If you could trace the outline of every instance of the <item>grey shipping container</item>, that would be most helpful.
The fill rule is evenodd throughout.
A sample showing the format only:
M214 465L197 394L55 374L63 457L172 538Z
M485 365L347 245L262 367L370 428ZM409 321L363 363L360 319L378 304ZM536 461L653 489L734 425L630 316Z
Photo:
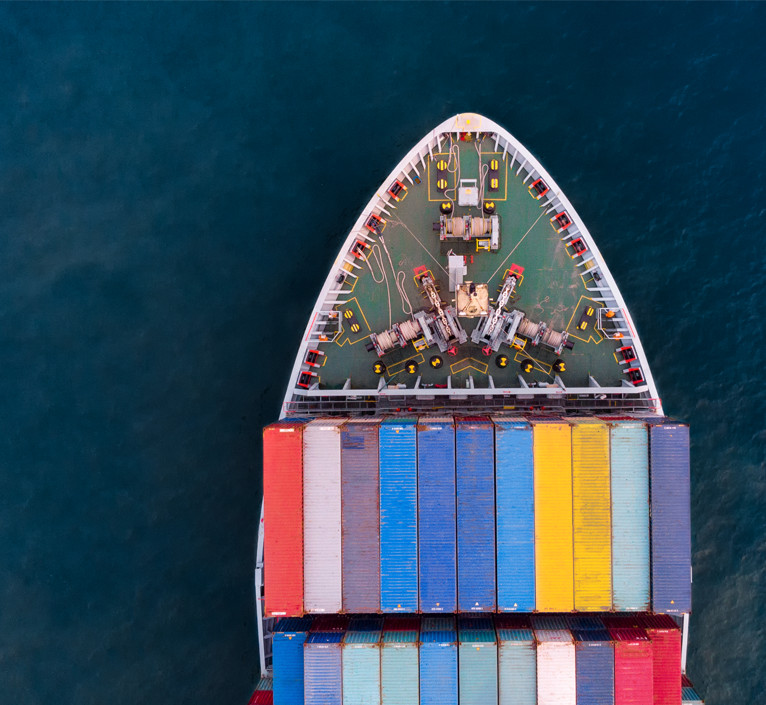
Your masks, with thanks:
M305 705L342 705L342 665L341 642L344 637L344 632L311 632L304 646L304 699Z
M380 611L379 498L378 449L378 421L348 422L341 430L342 551L343 609L349 613L375 613Z
M691 554L689 429L687 425L666 423L650 426L650 447L652 567L652 607L655 612L666 613L687 613L691 611Z

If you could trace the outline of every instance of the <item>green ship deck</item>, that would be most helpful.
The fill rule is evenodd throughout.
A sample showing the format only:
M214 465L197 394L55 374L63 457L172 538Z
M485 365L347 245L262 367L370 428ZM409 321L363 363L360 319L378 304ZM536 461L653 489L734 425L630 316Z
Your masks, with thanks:
M495 252L478 250L476 240L439 242L439 205L448 199L437 191L435 161L428 161L420 183L409 184L406 198L392 209L382 236L387 254L375 236L366 260L357 258L356 278L348 276L342 288L351 292L337 308L343 332L333 341L316 346L325 354L317 371L320 389L341 389L350 377L352 389L377 388L380 376L373 370L379 356L367 350L371 335L411 318L407 299L413 311L429 308L413 274L416 267L426 266L437 280L442 300L454 306L454 294L448 290L447 251L466 256L466 281L488 284L491 306L507 270L514 264L524 267L523 276L506 308L520 310L530 319L567 332L575 347L557 356L554 351L541 345L518 350L503 344L498 352L485 356L480 346L471 342L469 335L480 319L460 317L460 322L470 339L452 356L441 354L436 346L419 351L410 343L383 356L386 384L412 387L419 376L421 388L446 386L450 374L452 388L490 387L490 374L494 387L520 387L519 374L531 386L556 385L553 364L560 358L567 368L558 375L566 387L588 387L591 376L602 386L620 386L626 377L615 355L616 341L604 338L592 321L584 331L577 326L586 308L603 306L586 287L594 284L585 267L577 265L571 250L551 226L548 202L542 205L530 193L526 170L517 175L518 162L511 168L511 155L493 151L493 139L454 143L459 149L461 179L479 179L479 143L482 147L481 164L500 160L498 192L485 191L484 200L494 201L500 220L500 248ZM479 215L479 209L455 206L455 215ZM444 360L442 367L434 370L429 361L436 354ZM521 362L532 360L532 372L522 372ZM435 160L448 158L446 143L442 153L434 153ZM498 366L498 357L506 356L505 367ZM455 175L450 174L449 189L454 186ZM397 279L406 296L399 294Z

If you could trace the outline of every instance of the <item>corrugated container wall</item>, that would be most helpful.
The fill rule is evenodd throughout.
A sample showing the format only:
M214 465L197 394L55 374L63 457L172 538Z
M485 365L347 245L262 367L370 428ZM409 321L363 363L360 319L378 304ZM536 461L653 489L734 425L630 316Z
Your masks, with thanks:
M304 602L306 613L336 613L342 610L341 518L341 450L340 421L331 419L318 419L306 425L303 436L304 469L303 488L304 546Z
M497 578L497 611L502 612L509 611L530 612L535 610L535 537L534 514L534 465L532 429L528 423L508 421L497 418L495 422Z
M542 612L568 612L574 609L572 486L571 457L571 430L568 423L537 423L533 424L535 492L535 531L536 609Z
M423 617L421 629L421 642L419 654L420 674L420 705L458 705L458 667L457 638L453 617Z
M652 607L655 612L674 613L687 613L691 611L691 559L690 504L689 428L681 424L663 424L650 427L650 459L652 522Z
M654 702L663 705L679 705L682 697L679 675L681 671L682 649L682 638L681 631L671 617L667 615L643 615L638 618L640 626L644 628L652 643L653 657L653 680Z
M496 610L495 527L495 499L494 436L493 425L487 417L466 418L456 419L457 532L458 554L458 610L463 611L491 612Z
M572 431L572 476L573 498L574 606L577 611L608 611L612 608L610 471L609 452L609 432L606 424L588 419L574 424Z
M292 422L279 422L265 427L263 431L264 552L264 564L268 567L264 572L265 611L267 616L295 616L303 614L303 526L302 494L303 460L302 448L303 424Z
M498 642L498 705L537 705L537 681L536 651L533 630L526 628L504 627L501 616L495 620Z
M649 493L648 438L646 426L639 422L621 422L610 425L611 493L612 515L612 562L613 606L616 611L644 611L649 609L650 591Z
M416 612L418 608L417 501L417 448L416 423L414 419L400 419L382 422L379 431L380 512L381 609L385 612Z
M459 701L461 705L485 705L498 702L498 659L495 629L491 618L478 618L460 617L458 657L459 671Z
M304 701L304 646L311 624L311 618L292 618L281 620L276 626L272 641L273 687L274 701L275 705L302 705Z
M382 619L366 617L352 620L342 643L342 661L343 701L344 705L381 705L381 659L380 646Z
M555 630L539 629L535 628L535 636L538 642L537 649L537 699L538 705L576 705L576 666L574 645L571 633L564 629Z
M426 613L440 612L451 613L457 610L455 449L455 436L454 423L451 417L439 418L421 418L418 428L418 487L419 601L420 611Z
M304 699L305 705L342 705L342 667L341 644L344 634L340 632L311 632L304 646Z
M653 682L652 645L643 629L631 628L609 628L610 635L614 641L614 653L615 705L653 705Z
M614 705L614 651L609 632L605 629L599 630L572 630L575 640L577 705Z
M380 611L379 501L378 446L378 421L360 422L348 422L341 428L342 488L342 562L343 608L346 612L375 613Z
M384 628L381 649L381 699L382 705L416 705L419 701L419 663L418 630L408 630L388 629Z

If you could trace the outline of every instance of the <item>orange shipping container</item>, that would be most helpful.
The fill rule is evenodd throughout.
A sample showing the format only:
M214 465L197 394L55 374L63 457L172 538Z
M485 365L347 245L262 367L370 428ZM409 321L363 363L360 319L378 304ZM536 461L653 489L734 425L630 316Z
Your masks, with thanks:
M304 612L303 593L303 424L289 421L282 421L267 426L263 432L264 548L264 576L265 616L302 616Z

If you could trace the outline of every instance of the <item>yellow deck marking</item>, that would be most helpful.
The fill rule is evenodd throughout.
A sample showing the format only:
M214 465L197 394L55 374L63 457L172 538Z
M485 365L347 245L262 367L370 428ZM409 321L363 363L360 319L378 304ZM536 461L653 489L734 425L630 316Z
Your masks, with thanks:
M449 200L443 194L438 192L440 197L438 198L431 198L431 173L430 169L432 160L427 160L428 202L439 202ZM456 188L455 178L456 180L456 173L448 172L448 188L445 190L451 190ZM449 153L434 153L434 158L441 156L449 157ZM449 179L452 178L452 186L449 185ZM452 201L457 201L456 194Z
M581 311L581 304L585 301L591 302L594 308L604 308L603 304L595 301L589 297L581 296L573 310L572 315L565 329L569 335L571 337L586 343L593 341L597 345L603 340L603 336L595 329L595 323L597 318L596 314L590 323L587 330L582 332L577 328L577 324L574 320L576 315ZM588 334L588 338L580 337L586 333ZM581 336L576 334L581 332Z
M505 176L504 180L505 186L505 192L503 197L496 196L497 192L490 191L487 184L485 187L484 201L506 201L508 192L508 163L507 156L503 160L505 168ZM482 152L482 159L487 156L491 157L495 155L500 156L503 152L490 152L486 153ZM489 164L489 160L485 163ZM488 174L486 178L490 178ZM484 163L482 160L482 167Z
M411 357L405 359L392 365L387 367L387 371L389 376L393 376L404 370L404 368L407 362L414 361L419 364L424 361L424 357L421 352Z
M341 324L343 332L346 336L341 335L334 341L339 347L343 347L347 342L351 345L353 345L363 341L370 337L368 332L368 335L351 340L351 335L345 326L345 322L349 320L345 316L345 311L350 311L354 312L354 309L348 305L353 301L356 302L356 307L364 322L368 330L371 334L371 329L365 316L357 297L353 297L344 304L344 313L341 317ZM336 309L340 311L342 309Z
M461 360L451 365L450 366L450 370L453 375L470 368L475 370L481 374L486 374L488 369L488 365L474 358L470 357Z
M547 375L551 377L552 370L552 366L542 362L522 351L517 351L514 357L514 360L519 363L529 359L538 369Z

